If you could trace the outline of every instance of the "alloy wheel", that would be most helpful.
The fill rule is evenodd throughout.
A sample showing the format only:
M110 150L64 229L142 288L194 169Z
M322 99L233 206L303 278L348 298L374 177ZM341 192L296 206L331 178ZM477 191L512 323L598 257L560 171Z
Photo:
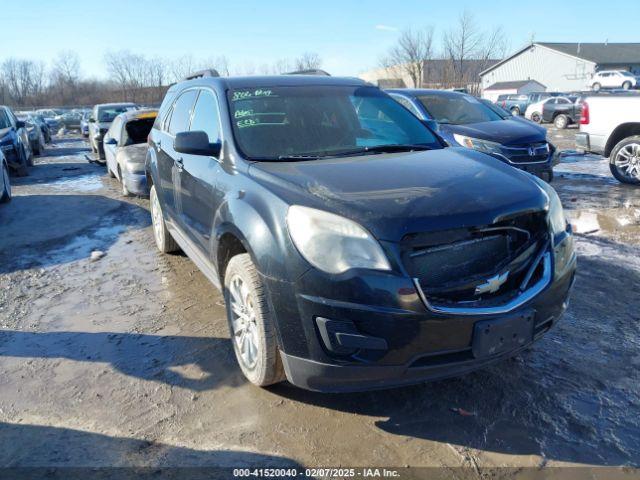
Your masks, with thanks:
M614 163L620 174L630 179L636 180L640 180L640 144L636 143L630 143L621 148L617 154Z
M252 369L255 367L258 359L258 327L256 321L256 311L253 304L253 300L249 289L247 285L239 275L235 275L231 280L229 289L230 295L230 300L232 331L236 348L242 361L247 368Z

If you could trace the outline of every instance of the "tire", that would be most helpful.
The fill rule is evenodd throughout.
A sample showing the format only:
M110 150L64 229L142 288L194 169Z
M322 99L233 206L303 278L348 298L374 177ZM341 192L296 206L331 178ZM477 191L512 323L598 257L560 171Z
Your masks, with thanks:
M230 261L226 270L224 282L224 294L231 339L238 363L245 377L253 384L262 387L278 383L286 379L277 344L275 327L269 310L264 287L249 254L244 253L234 256Z
M610 168L611 172L616 179L622 183L634 185L640 185L640 135L628 137L617 143L613 149L609 158L610 162ZM622 164L627 163L628 167Z
M520 116L520 109L518 107L514 107L510 109L512 116Z
M568 126L569 120L567 116L563 114L558 114L554 119L554 126L559 129L564 129Z
M35 156L40 156L42 153L42 149L40 141L40 138L37 143L37 144L33 150L34 157Z
M600 91L601 89L602 88L600 83L597 82L592 85L592 90L596 92Z
M153 226L154 237L158 250L163 253L170 253L179 250L179 247L167 229L160 203L156 192L155 185L152 185L150 192L150 208Z
M128 197L133 195L129 192L129 191L126 186L125 180L122 174L120 167L118 167L118 176L121 183L122 193L123 196Z
M540 113L538 112L533 112L531 115L531 120L536 123L540 124L542 121L542 117Z
M22 147L19 151L19 163L17 167L15 169L17 176L21 177L28 176L27 160L26 155L23 148Z
M26 164L28 167L32 167L34 164L34 155L31 149L30 150L28 157L25 151L24 155L26 158Z
M622 85L622 89L627 90L629 90L631 87L631 82L627 81L624 81Z
M4 185L3 190L0 194L0 203L6 203L11 201L12 196L11 192L11 188L8 168L6 164L2 163L2 168L0 172L0 175L3 175L4 179Z

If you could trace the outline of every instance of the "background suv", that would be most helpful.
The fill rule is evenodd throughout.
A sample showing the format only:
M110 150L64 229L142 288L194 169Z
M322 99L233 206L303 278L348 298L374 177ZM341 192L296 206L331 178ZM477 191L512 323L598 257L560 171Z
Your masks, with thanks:
M99 104L94 106L89 121L89 139L91 148L93 153L98 154L99 160L105 160L105 155L103 142L103 138L115 118L120 114L138 108L134 103L110 103L108 104Z
M621 88L626 90L638 87L638 78L630 72L621 70L609 70L605 71L601 71L594 74L589 85L592 90L597 91L601 90L603 88Z
M256 385L270 385L286 378L297 386L320 391L342 391L380 388L461 374L519 352L550 329L563 314L576 266L571 229L565 219L558 196L549 185L486 154L467 148L447 148L431 130L383 91L358 79L290 75L274 77L219 78L206 77L180 82L169 89L150 135L146 169L155 242L163 253L181 248L224 294L233 347L243 374Z

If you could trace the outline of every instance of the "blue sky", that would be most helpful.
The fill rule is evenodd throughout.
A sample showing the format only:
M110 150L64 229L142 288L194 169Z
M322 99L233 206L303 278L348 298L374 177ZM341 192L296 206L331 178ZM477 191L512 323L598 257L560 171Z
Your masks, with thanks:
M104 78L106 74L103 60L105 52L127 49L135 53L172 59L188 54L196 58L210 58L225 54L234 68L249 64L259 65L310 51L320 53L324 68L335 74L353 75L377 65L380 57L393 43L402 28L434 25L439 45L441 34L452 26L456 18L465 8L473 14L481 27L489 29L499 25L503 27L512 51L524 44L534 35L538 41L595 42L625 42L640 41L640 35L635 28L621 28L630 25L627 19L640 13L640 4L635 0L603 0L517 2L504 0L479 1L385 0L323 0L319 1L265 0L224 1L184 0L114 0L98 2L71 0L31 0L27 2L3 2L0 19L2 38L0 42L0 60L11 56L49 61L61 50L74 50L81 57L83 75Z

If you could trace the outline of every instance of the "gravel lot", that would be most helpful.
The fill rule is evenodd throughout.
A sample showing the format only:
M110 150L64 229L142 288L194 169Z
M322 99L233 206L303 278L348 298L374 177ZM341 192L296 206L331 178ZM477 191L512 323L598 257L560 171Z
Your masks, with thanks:
M578 233L579 270L570 308L558 326L527 352L511 360L461 378L387 391L344 395L313 394L285 384L262 390L247 384L237 369L227 330L222 298L187 257L158 255L153 243L147 200L122 198L117 183L106 175L104 167L86 162L87 142L72 136L57 139L26 178L13 178L15 199L0 211L0 466L154 466L187 465L426 466L469 467L478 474L493 466L638 465L640 457L640 234L640 189L621 185L611 177L606 160L592 156L566 156L557 168L555 185ZM550 139L563 149L571 149L574 130L550 131ZM89 260L92 250L107 254L96 261Z

